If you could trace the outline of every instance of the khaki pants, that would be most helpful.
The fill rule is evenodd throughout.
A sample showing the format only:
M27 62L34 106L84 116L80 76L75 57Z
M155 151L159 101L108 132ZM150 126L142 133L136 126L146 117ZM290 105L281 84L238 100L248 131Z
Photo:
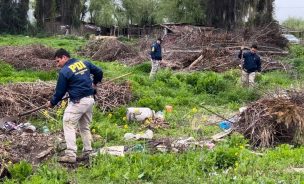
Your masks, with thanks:
M149 78L151 79L154 78L154 77L157 72L159 68L159 66L160 60L153 60L152 58L151 63L152 61L152 66Z
M246 71L242 71L241 81L242 81L243 86L249 87L253 87L255 86L255 82L256 72L247 73Z
M76 103L70 102L65 110L63 117L63 123L64 135L67 146L65 153L70 156L76 157L77 148L76 141L76 130L78 124L79 128L83 143L83 151L91 151L92 149L91 144L91 140L92 138L90 130L89 125L92 119L92 113L94 102L94 98L92 97L85 97L81 99L79 103Z

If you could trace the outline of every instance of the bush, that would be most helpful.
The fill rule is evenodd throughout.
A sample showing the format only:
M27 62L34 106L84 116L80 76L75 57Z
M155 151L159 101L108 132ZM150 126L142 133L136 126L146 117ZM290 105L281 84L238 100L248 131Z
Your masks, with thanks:
M9 168L10 173L12 174L12 178L15 179L17 179L19 181L23 181L32 174L32 166L28 163L26 161L22 161L19 163L15 164L10 167Z
M212 94L217 94L221 91L225 90L227 86L226 87L227 82L219 75L215 74L217 73L210 72L203 76L198 79L195 91L198 93L207 92L205 93Z
M151 68L151 64L149 62L145 62L145 63L140 64L133 67L134 70L137 71L142 72L147 74L150 73Z

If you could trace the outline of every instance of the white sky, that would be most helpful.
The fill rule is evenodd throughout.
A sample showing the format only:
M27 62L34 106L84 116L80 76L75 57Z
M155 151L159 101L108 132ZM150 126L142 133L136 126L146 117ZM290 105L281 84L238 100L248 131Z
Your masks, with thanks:
M277 20L281 22L285 20L289 17L302 18L304 19L304 0L275 0L275 12L274 16L276 19Z

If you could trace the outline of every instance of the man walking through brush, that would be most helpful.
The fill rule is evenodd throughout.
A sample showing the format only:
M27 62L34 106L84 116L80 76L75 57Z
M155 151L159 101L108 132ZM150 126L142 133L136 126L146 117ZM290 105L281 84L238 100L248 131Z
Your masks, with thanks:
M256 54L258 48L256 44L253 44L251 47L250 51L244 52L243 54L243 51L244 47L242 47L238 55L239 59L244 59L244 61L242 65L242 73L241 80L244 86L248 87L254 87L255 83L255 79L256 75L257 72L261 72L261 61L260 57Z
M149 78L152 79L153 79L159 68L159 65L162 59L161 42L162 41L161 38L158 38L156 42L152 44L151 49L151 58L152 66Z
M102 81L103 75L102 70L94 65L87 61L83 61L72 58L70 58L70 54L64 49L58 49L55 54L55 58L58 67L61 67L55 93L52 98L47 104L48 107L53 107L62 100L63 96L67 93L69 94L69 103L67 107L64 112L63 119L63 123L64 135L67 146L64 156L60 157L59 160L61 162L76 163L76 154L77 150L76 139L76 128L79 127L79 128L83 143L83 153L88 155L92 151L91 142L91 134L90 130L89 125L92 119L92 113L93 105L95 102L93 97L97 84ZM93 80L91 79L91 75L93 75Z

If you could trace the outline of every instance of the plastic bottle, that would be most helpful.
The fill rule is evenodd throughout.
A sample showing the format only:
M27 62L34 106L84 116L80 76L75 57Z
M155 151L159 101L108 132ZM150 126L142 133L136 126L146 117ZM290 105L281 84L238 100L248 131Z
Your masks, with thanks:
M47 126L43 126L42 129L43 134L49 134L50 132L48 127Z

